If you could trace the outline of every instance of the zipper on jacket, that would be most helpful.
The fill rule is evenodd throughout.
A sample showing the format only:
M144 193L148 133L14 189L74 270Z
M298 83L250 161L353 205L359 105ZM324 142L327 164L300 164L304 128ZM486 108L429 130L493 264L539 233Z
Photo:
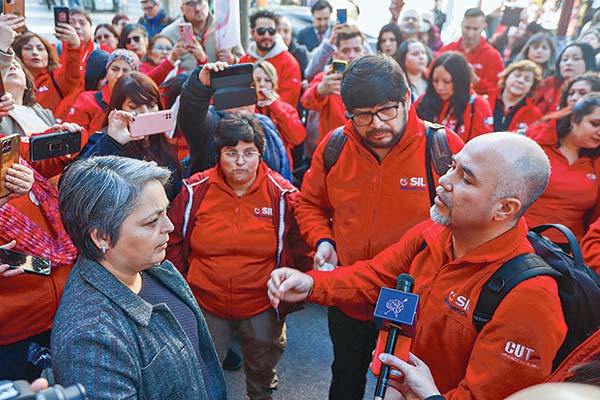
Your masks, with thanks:
M372 248L372 242L373 228L375 224L376 215L379 208L375 202L376 199L380 197L381 183L382 167L382 163L377 163L377 174L373 177L372 182L372 187L373 189L371 193L370 200L372 213L370 218L368 230L366 252L367 250L366 258L370 258L375 255L371 254Z

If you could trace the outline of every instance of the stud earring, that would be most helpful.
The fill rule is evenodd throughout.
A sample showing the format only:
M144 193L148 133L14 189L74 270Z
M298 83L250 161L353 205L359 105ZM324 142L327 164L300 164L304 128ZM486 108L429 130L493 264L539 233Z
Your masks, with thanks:
M101 247L101 251L104 255L107 251L107 247L106 245L102 245Z

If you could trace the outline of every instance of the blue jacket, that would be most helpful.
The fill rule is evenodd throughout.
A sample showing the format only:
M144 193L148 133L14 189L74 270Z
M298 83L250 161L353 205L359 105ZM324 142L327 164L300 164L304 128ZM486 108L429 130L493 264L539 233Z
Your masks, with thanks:
M191 343L166 304L151 305L131 291L98 263L80 257L72 270L55 317L51 340L53 360L53 371L57 382L65 386L77 383L84 384L89 400L102 399L202 399L219 400L227 398L223 374L206 323L189 287L181 275L170 262L166 261L147 270L153 276L187 304L193 310L198 322L199 349L202 356L202 364L198 359Z
M157 34L162 33L160 32L174 20L165 14L165 11L161 8L158 14L154 18L150 19L144 15L138 19L138 24L139 24L145 27L148 35L148 39L150 39Z

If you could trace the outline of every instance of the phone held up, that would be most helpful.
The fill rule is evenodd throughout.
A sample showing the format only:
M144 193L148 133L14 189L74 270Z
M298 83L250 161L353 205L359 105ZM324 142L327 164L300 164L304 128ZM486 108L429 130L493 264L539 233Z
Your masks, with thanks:
M51 273L51 260L41 257L34 256L6 249L0 249L0 264L6 264L12 269L22 269L26 272L44 276L49 276Z
M347 23L347 9L337 9L336 12L336 22L340 24L344 24Z
M217 110L222 110L249 105L256 103L256 91L253 86L253 65L249 63L232 65L226 68L222 71L210 71L211 81L211 85L215 92L213 97L214 105Z
M189 43L193 43L194 37L193 29L192 28L192 24L188 22L184 22L179 24L179 30L180 36L184 42Z
M332 70L331 68L332 73L343 73L346 69L348 65L347 61L343 60L333 60L332 63Z
M54 6L53 10L54 12L54 23L56 27L60 23L70 24L69 13L69 9L68 7L60 6Z
M162 110L160 111L152 112L136 115L134 120L129 123L129 128L131 137L137 138L172 131L175 127L175 120L172 110Z
M20 138L19 134L13 134L0 139L1 157L0 187L0 197L4 197L12 193L5 186L5 179L7 170L14 164L19 162Z
M78 152L81 148L81 132L72 133L65 130L42 135L35 135L30 137L30 159L35 162Z

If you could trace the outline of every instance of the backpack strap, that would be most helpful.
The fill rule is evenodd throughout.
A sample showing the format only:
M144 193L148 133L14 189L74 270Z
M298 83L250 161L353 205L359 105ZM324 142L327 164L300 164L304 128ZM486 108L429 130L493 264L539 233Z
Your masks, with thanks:
M445 127L442 125L424 121L426 129L426 139L425 162L430 202L432 206L436 195L435 188L435 182L433 176L432 165L438 176L443 176L447 171L452 161L452 152L450 149L446 133Z
M546 275L556 277L562 275L547 263L544 259L537 255L532 253L526 253L513 258L502 265L488 280L485 284L479 297L473 316L473 322L478 332L490 321L497 307L508 293L516 286L524 281L537 276Z
M544 232L549 229L555 229L564 235L567 240L569 247L570 252L573 257L574 264L578 269L582 269L584 262L582 252L577 239L570 229L565 226L561 224L543 224L532 228L530 230L538 234L542 234Z
M50 75L53 85L57 91L62 101L63 98L64 100L64 96L55 78L53 73L50 74Z
M108 107L108 104L103 100L102 95L102 93L99 89L94 95L94 97L97 103L101 108L104 111L102 112L106 112Z
M331 169L336 163L338 160L342 150L348 138L343 132L343 126L339 127L334 131L326 145L323 155L323 160L324 168L327 175Z

